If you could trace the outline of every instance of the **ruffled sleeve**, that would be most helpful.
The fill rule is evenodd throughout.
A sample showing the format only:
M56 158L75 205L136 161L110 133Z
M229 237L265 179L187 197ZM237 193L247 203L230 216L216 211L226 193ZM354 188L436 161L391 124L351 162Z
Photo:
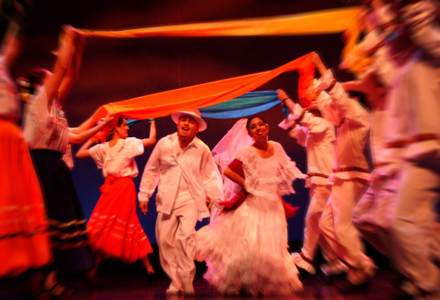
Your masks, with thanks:
M252 194L256 194L257 188L259 181L259 174L256 173L257 156L254 150L252 150L251 146L247 146L239 149L236 154L236 159L242 163L242 169L243 167L245 181L244 186L246 191Z
M130 159L131 158L132 158L140 155L144 153L144 147L141 139L133 138L134 137L129 137L125 139L124 147L124 151Z
M250 146L246 146L239 149L236 154L236 159L240 161L244 165L245 165L249 164L252 159L252 154L254 154L255 153L251 152L251 148Z
M271 141L274 147L276 157L279 163L279 172L280 182L278 186L278 190L280 195L287 195L295 192L292 186L293 183L297 178L304 179L308 176L302 173L296 166L296 163L289 158L285 152L283 148L279 143Z

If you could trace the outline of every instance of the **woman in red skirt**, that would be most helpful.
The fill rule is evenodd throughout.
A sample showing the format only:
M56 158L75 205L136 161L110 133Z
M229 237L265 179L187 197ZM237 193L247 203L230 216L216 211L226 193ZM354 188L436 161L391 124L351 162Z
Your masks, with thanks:
M13 17L9 22L9 26L3 39L0 52L0 278L7 278L21 276L18 280L24 280L23 290L27 299L34 299L41 300L50 299L50 295L44 290L44 281L48 266L52 260L52 255L48 231L49 226L46 214L43 198L37 176L35 172L29 152L21 131L17 124L21 115L20 108L20 102L15 84L10 75L9 71L19 54L23 37L18 34L20 30L19 19ZM15 17L23 17L18 10L13 9ZM21 7L20 3L13 1L13 8Z
M144 148L156 144L156 132L155 121L153 120L150 127L150 138L142 139L128 137L128 126L126 120L119 116L110 141L90 147L94 141L90 140L84 144L75 156L80 159L92 157L96 163L98 168L102 169L105 182L101 189L102 194L87 224L91 246L96 256L97 264L104 258L117 258L130 263L141 260L145 267L148 274L153 274L154 270L149 261L147 254L152 253L152 247L139 222L136 212L136 194L133 180L138 174L138 169L134 158L144 153Z

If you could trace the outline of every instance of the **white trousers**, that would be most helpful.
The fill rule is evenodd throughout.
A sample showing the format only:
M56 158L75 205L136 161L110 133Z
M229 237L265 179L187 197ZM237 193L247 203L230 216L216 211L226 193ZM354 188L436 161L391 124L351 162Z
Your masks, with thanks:
M398 178L382 178L370 186L354 209L353 214L353 223L365 239L377 250L388 257L392 258L392 254L390 251L392 245L391 240L391 223L397 200L397 196Z
M160 262L163 269L171 280L170 289L177 290L183 290L184 286L192 285L196 269L194 261L195 251L195 238L194 240L195 228L199 214L196 204L191 202L175 210L174 208L169 215L159 212L156 223L156 237L158 245L160 257Z
M421 164L405 163L402 169L402 178L393 219L392 230L395 262L400 271L418 288L425 291L439 293L440 287L440 269L433 261L433 254L438 253L438 241L440 233L436 223L435 203L439 200L440 192L440 168L438 165L440 162L440 156L426 163L422 166Z
M324 258L329 261L334 261L338 258L332 248L321 237L321 232L319 226L323 211L329 199L331 191L331 185L320 185L312 184L310 187L310 201L305 220L303 246L301 251L306 258L313 260L319 243L320 243L321 248ZM334 226L330 226L328 230L332 230Z
M364 180L359 179L343 180L336 178L333 185L329 201L324 209L320 224L320 228L324 238L328 244L332 247L338 257L345 261L348 265L356 269L363 269L370 264L368 259L363 253L363 245L358 232L352 221L352 215L355 205L364 193L368 183Z

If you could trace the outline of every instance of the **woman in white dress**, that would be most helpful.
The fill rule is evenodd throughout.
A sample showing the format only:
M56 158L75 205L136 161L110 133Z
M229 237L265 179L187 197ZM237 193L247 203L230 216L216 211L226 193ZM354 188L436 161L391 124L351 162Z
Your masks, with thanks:
M246 194L246 198L238 208L222 214L211 223L199 230L196 234L196 259L205 260L208 268L204 277L222 293L230 295L246 294L255 295L288 295L302 290L303 286L298 277L298 272L288 251L287 224L282 202L281 196L294 193L292 182L297 178L306 177L295 166L279 143L268 140L269 127L261 117L253 116L248 119L246 126L250 136L254 139L253 145L239 149L234 160L224 172L227 177L241 186Z

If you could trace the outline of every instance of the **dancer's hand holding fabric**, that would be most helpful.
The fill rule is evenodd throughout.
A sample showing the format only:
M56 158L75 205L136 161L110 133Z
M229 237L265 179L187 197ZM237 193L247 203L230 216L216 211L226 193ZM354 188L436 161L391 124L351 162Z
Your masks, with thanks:
M320 56L317 52L313 52L311 56L311 61L316 67L320 73L322 75L324 75L326 73L327 69L322 61Z

